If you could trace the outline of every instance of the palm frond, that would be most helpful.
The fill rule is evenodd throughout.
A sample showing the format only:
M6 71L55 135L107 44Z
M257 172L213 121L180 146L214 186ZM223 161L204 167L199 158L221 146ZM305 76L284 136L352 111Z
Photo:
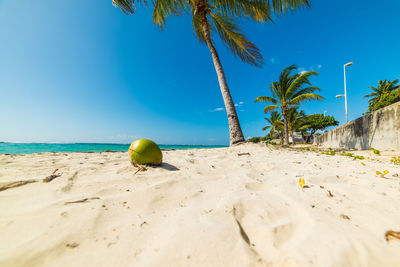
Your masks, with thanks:
M195 14L194 10L192 10L192 29L200 43L205 43L205 37L201 23L200 17L199 16Z
M322 90L318 87L311 86L304 88L298 91L293 95L292 94L291 98L294 98L300 95L307 93L312 93L316 91L320 91Z
M270 85L270 90L272 94L273 97L280 100L283 100L281 93L280 86L281 85L277 82L272 82Z
M268 126L266 126L261 129L264 131L268 129L272 128L272 126L270 125Z
M257 97L254 101L255 103L260 102L267 102L275 104L277 104L280 102L275 99L271 97L267 96L259 96L261 97Z
M125 14L134 14L135 12L136 7L135 2L134 0L112 0L112 4L117 7L121 9ZM144 0L139 0L138 2L141 4L146 4L146 1Z
M373 93L371 93L364 96L364 97L369 98L370 97L374 97L379 95L379 93L375 92Z
M268 105L270 106L266 106L264 109L264 113L268 113L270 111L280 108L280 106L276 105Z
M314 75L318 75L318 73L314 71L307 71L309 72L302 73L297 76L291 83L287 89L286 93L286 97L289 98L291 98L301 87L305 85L305 84L310 85L310 81L309 80L310 76Z
M215 27L221 39L233 53L233 54L237 56L244 62L257 66L261 66L263 62L263 58L258 48L243 35L239 29L234 23L232 19L226 16L224 16L218 13L210 13L211 17L210 21Z
M181 0L152 0L153 4L154 4L154 8L152 16L153 20L153 23L157 24L162 30L164 27L166 22L166 18L170 16L171 15L175 15L179 16L188 6L188 2Z
M271 0L274 11L274 12L282 14L288 11L296 9L302 7L310 7L310 1L308 0Z
M281 73L279 77L279 81L286 81L290 75L293 70L297 70L297 66L294 64L284 69Z
M272 21L271 15L272 13L271 5L268 1L260 0L211 0L212 4L214 8L220 11L222 16L235 17L239 18L244 17L250 18L258 22L265 22Z
M287 103L290 105L298 105L298 104L313 100L322 100L325 98L321 96L313 93L307 93L298 96L292 99Z

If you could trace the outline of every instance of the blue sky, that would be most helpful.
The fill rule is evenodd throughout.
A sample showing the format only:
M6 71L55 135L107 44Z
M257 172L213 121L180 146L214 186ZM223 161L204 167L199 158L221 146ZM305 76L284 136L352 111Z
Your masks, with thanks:
M228 144L228 126L223 104L215 72L208 49L197 41L192 32L190 17L170 17L164 32L152 25L150 9L139 8L135 15L127 16L111 5L111 0L60 1L48 0L0 0L0 141L51 142L103 142L128 143L138 138L149 138L163 144ZM379 79L400 79L400 42L398 13L400 2L391 0L380 3L370 0L346 0L330 1L314 0L311 9L300 10L276 19L274 24L259 24L241 20L240 25L247 35L261 50L266 63L262 69L241 63L216 39L216 43L238 111L245 137L265 135L261 128L265 126L262 103L254 103L255 97L268 94L270 83L276 80L282 69L294 63L303 70L316 70L321 74L311 80L321 88L325 101L308 103L301 107L309 114L327 111L342 123L345 119L343 99L335 99L335 95L343 93L343 64L350 61L356 63L347 70L349 113L349 120L355 119L367 110L367 86L375 86Z

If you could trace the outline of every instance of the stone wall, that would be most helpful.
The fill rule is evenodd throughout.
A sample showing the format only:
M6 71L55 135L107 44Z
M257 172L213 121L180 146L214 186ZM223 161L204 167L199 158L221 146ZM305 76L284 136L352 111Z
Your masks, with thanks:
M314 139L314 144L326 147L351 149L364 150L372 147L381 150L396 150L400 151L400 102L396 103L359 118L344 125L338 127Z

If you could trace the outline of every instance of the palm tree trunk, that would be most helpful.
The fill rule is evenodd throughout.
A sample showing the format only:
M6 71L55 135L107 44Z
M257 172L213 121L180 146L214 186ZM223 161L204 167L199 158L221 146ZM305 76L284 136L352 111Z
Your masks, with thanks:
M303 140L305 144L307 144L306 137L304 132L301 132L301 135Z
M289 136L288 123L286 115L286 112L281 112L283 113L284 121L284 145L288 146L289 144Z
M204 33L205 40L208 47L211 53L214 65L218 78L219 83L225 106L228 118L230 139L230 145L232 145L243 142L244 138L239 121L233 100L232 99L227 83L225 75L217 52L212 41L209 28L208 22L205 20L203 20L202 25Z
M294 146L296 143L296 142L294 138L294 133L295 132L291 131L292 143Z

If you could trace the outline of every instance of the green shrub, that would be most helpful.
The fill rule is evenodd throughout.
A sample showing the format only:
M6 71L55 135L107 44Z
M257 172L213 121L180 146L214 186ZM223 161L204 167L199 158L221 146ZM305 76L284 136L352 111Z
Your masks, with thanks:
M309 151L312 149L309 147L296 147L295 149L304 150Z
M373 154L380 155L380 151L371 147L372 148L368 149L374 152L375 153Z
M396 165L400 165L400 156L396 157L392 157L391 162L392 163Z
M345 153L341 154L343 156L352 157L355 155L352 153Z
M248 141L254 143L259 143L261 141L261 137L254 137L247 140Z

